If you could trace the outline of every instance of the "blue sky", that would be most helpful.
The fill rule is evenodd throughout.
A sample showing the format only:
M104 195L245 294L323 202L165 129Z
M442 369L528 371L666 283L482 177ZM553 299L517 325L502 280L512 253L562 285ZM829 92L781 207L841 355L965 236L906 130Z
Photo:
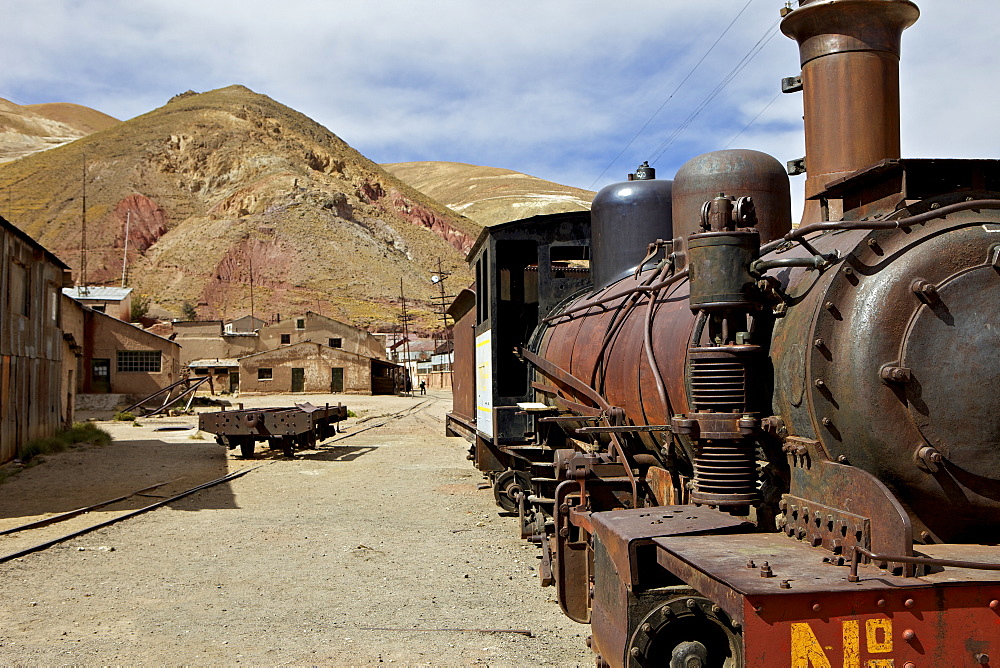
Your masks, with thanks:
M643 160L649 160L666 179L689 157L726 146L764 150L783 162L803 155L800 95L776 95L781 77L798 74L797 46L777 31L778 11L785 3L767 0L679 0L633 3L581 0L382 0L375 2L332 0L31 0L0 0L5 35L0 47L0 96L19 104L64 101L86 105L125 120L163 105L174 94L242 84L312 117L376 162L446 160L508 168L577 187L596 189L620 179ZM904 36L902 73L903 155L916 157L1000 157L1000 133L996 129L999 3L995 0L917 0L923 16ZM758 43L764 46L730 83L681 131L681 126ZM740 18L709 53L709 48L742 10Z

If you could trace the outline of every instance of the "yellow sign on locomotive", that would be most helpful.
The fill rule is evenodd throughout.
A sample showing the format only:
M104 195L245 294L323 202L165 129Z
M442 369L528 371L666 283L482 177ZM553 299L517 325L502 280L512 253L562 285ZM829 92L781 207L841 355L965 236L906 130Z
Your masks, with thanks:
M791 668L831 668L838 666L845 668L888 668L895 666L894 658L888 657L867 658L862 664L862 651L867 655L884 655L893 653L893 631L892 620L887 618L870 618L865 620L851 619L842 621L842 648L822 645L810 623L793 623L790 628L791 640Z

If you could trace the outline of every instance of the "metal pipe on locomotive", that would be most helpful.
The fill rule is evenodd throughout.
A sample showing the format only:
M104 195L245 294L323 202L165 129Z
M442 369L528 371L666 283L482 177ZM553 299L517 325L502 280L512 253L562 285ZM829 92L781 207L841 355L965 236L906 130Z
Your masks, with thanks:
M1000 364L1000 165L997 161L899 159L898 61L901 34L919 15L911 0L804 0L784 13L782 31L799 42L802 74L782 82L785 91L804 91L807 201L801 226L791 230L788 177L774 158L752 151L722 151L693 158L669 183L643 165L633 179L598 192L591 213L542 216L485 229L469 256L476 273L476 292L457 299L455 405L447 429L472 441L470 459L491 478L499 505L518 515L522 535L542 546L541 580L557 587L557 598L569 618L592 625L591 645L603 666L982 666L1000 651L1000 446Z

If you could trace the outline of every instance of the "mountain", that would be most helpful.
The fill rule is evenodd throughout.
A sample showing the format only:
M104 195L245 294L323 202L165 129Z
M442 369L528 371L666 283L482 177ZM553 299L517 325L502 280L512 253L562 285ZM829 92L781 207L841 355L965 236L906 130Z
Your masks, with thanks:
M52 103L21 106L0 98L0 163L11 161L33 153L63 145L87 135L117 125L120 121L104 113L79 105L67 103Z
M300 113L239 85L199 94L189 92L174 97L165 106L56 148L0 165L0 212L73 267L76 279L94 285L120 282L128 227L128 284L174 315L181 315L185 302L196 305L199 318L227 318L250 313L252 286L254 312L259 316L315 311L365 327L396 323L401 280L418 322L432 328L436 320L430 305L435 286L429 281L439 258L457 286L472 282L463 257L480 231L480 226L420 193L359 154L336 135ZM85 202L87 254L81 252Z
M459 163L430 161L382 164L385 169L401 180L452 209L484 226L488 226L541 214L550 214L570 211L589 210L595 192L557 184L510 170Z

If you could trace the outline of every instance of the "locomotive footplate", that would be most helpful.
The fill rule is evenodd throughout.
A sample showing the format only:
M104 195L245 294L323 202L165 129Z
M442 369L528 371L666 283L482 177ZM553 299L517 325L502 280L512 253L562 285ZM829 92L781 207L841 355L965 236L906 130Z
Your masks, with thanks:
M597 531L594 566L599 570L593 615L593 647L610 666L667 665L675 654L703 644L709 653L704 666L876 667L928 668L934 666L982 665L1000 657L1000 572L934 566L926 576L904 578L870 565L861 567L857 583L848 581L849 566L838 566L828 551L779 534L664 535L643 539L660 569L636 570L636 565L650 554L621 555L622 540L608 533L609 525L598 512L593 516ZM917 545L919 553L931 558L987 563L996 561L996 547L973 545ZM680 518L686 506L643 509ZM602 581L601 575L614 575L617 586Z

